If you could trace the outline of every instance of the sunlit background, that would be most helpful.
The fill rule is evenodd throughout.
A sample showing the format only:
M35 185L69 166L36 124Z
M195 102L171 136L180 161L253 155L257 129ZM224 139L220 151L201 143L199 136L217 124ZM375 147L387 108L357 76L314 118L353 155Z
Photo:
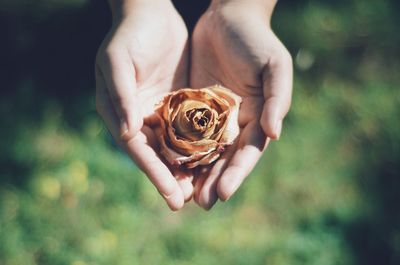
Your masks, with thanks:
M334 265L400 264L400 30L399 1L355 0L319 0L279 1L272 23L277 34L287 46L294 58L295 76L293 104L280 141L271 144L258 166L233 198L207 212L190 203L179 213L170 212L157 192L147 179L125 155L116 148L95 111L93 65L96 50L110 25L110 14L105 1L93 0L3 0L0 5L0 63L1 67L0 130L0 265L24 265L171 264L180 265L199 264ZM203 0L193 0L185 14L190 27L207 4ZM178 10L185 11L184 1L180 1Z

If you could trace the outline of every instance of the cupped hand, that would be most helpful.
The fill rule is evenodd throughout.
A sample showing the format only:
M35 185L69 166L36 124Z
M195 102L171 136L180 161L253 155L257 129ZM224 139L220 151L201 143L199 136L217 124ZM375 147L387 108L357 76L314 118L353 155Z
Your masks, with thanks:
M281 132L283 120L289 109L291 103L292 83L292 62L290 54L270 28L270 16L273 7L264 6L260 3L269 1L222 1L214 0L207 12L202 16L195 28L192 43L192 50L190 83L193 88L198 88L216 84L220 84L229 88L243 98L239 114L240 135L237 140L214 165L197 170L194 185L194 200L205 209L210 209L218 199L225 200L231 197L254 167L268 144L269 139L278 139Z
M187 30L181 18L169 0L153 0L151 1L133 1L128 5L113 9L113 26L100 47L97 55L95 71L96 75L96 103L97 109L117 143L125 150L156 187L172 210L177 210L181 208L186 200L191 197L193 189L191 181L192 177L190 172L173 170L166 166L157 153L157 140L152 129L152 117L155 105L163 96L174 88L187 87L188 78L188 70Z

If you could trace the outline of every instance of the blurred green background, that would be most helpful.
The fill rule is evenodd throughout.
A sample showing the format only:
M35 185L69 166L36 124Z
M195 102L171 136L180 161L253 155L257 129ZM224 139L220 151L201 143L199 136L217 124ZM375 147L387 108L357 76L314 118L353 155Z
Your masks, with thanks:
M207 212L190 203L179 213L170 212L151 184L127 157L116 148L95 111L93 65L96 50L110 25L110 14L105 1L71 0L3 0L0 5L1 44L0 155L0 265L22 265L169 264L262 264L279 265L316 264L320 265L343 264L400 264L400 74L400 30L399 1L358 0L323 0L279 1L272 23L275 30L292 54L295 66L295 77L293 105L280 141L271 144L258 166L233 198ZM206 6L206 1L192 1L186 14L190 29L198 15ZM179 10L185 10L184 1L179 1Z

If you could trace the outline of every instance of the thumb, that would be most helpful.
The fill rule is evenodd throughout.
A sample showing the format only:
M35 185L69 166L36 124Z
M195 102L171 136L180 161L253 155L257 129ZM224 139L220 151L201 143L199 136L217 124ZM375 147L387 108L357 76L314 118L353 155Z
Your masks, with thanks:
M262 75L263 81L264 104L262 113L260 123L266 135L272 139L279 139L282 127L282 122L288 111L291 103L293 71L292 60L290 55L280 42L279 44L282 46L282 52L274 54L276 58L270 60L268 64L264 68Z
M136 72L133 63L128 54L119 51L117 52L110 52L105 56L104 61L101 65L101 74L103 75L113 107L119 119L119 132L121 140L126 141L132 139L143 126L143 116L141 112L141 105L137 96L136 77Z

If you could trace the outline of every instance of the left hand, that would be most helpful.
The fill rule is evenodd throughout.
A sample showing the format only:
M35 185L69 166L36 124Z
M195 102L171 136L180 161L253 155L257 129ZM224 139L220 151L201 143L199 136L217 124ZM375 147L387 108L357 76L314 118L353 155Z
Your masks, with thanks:
M158 146L151 118L154 114L154 105L164 96L175 88L188 86L188 55L187 42L188 36L186 27L182 19L169 0L109 0L113 14L113 26L98 51L96 62L96 105L99 112L117 143L132 159L147 176L162 196L170 208L175 211L182 208L185 200L189 200L192 196L193 189L191 172L168 167L157 152Z
M230 89L243 98L239 114L240 135L237 140L215 164L197 170L194 186L194 200L205 209L210 209L219 198L224 201L231 197L254 167L268 144L269 139L278 139L281 132L283 120L289 109L291 103L292 85L292 60L290 54L270 28L270 17L273 7L272 1L254 1L214 0L209 8L199 21L195 29L192 42L191 87L200 88L216 84L220 84Z

